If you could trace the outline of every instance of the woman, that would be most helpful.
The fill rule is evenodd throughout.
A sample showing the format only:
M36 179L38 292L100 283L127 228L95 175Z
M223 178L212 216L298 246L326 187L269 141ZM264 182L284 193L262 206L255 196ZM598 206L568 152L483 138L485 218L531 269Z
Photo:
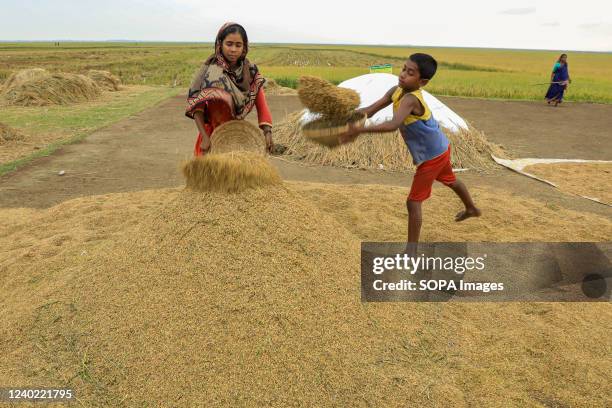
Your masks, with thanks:
M264 79L258 71L256 65L250 63L246 56L248 52L248 38L245 30L241 25L234 23L227 23L219 30L215 43L215 52L205 61L195 77L190 87L186 111L186 115L195 120L199 133L194 152L197 157L209 151L211 144L210 137L216 127L230 120L237 119L243 120L250 112L254 105L257 109L259 126L264 132L268 152L272 150L272 120L263 89Z
M567 60L567 54L561 54L558 60L555 64L551 76L551 84L545 96L548 104L554 103L555 106L562 102L564 93L571 81L569 74Z

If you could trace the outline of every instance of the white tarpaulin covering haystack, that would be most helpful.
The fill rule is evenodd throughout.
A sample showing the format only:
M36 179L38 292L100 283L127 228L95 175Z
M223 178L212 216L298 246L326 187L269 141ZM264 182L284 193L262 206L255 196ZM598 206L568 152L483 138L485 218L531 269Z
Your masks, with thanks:
M398 78L396 75L384 73L376 73L372 74L367 74L347 80L337 86L355 90L359 94L361 99L360 108L365 107L370 105L380 98L392 87L398 85ZM468 129L466 122L457 114L432 95L424 90L422 91L425 101L431 110L434 117L441 125L455 132L459 130L459 128ZM368 124L377 124L389 120L393 117L393 109L391 105L376 113L373 117L368 120ZM318 117L319 115L306 111L302 119L302 123L306 123Z

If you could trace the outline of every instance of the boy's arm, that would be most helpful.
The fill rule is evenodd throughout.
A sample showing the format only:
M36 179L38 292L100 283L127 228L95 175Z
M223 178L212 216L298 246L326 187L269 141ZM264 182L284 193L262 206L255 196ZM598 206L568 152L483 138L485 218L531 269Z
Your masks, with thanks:
M340 143L343 144L353 141L360 133L378 133L391 132L397 130L402 124L407 116L409 116L418 105L419 103L418 99L412 95L406 95L401 100L398 109L395 111L392 119L386 122L376 125L364 127L362 126L354 126L349 123L349 131L340 137Z
M372 117L375 114L382 109L386 107L392 103L392 95L396 90L398 86L394 86L381 98L369 106L357 110L358 112L362 112L366 114L368 118Z

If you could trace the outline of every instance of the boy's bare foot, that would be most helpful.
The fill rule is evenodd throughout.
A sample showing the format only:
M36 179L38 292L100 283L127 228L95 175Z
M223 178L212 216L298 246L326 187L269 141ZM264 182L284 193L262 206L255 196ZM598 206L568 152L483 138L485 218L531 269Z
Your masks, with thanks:
M472 217L477 217L481 216L481 212L478 208L474 207L473 207L460 212L456 214L455 221L459 222Z

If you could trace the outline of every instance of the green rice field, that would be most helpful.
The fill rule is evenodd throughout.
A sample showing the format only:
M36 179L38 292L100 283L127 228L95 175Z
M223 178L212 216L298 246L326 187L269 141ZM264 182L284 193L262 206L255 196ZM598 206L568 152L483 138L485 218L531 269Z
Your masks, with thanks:
M258 65L264 75L275 79L285 86L295 87L298 77L305 74L320 76L335 83L369 72L370 65L388 63L393 65L394 73L398 73L406 57L414 52L428 52L439 61L439 71L427 88L433 94L487 98L541 100L546 90L546 83L550 77L550 71L560 51L543 51L492 49L405 47L340 45L253 44L248 57ZM40 67L54 71L81 72L91 69L109 70L128 84L186 87L198 66L212 51L212 44L180 43L89 43L67 42L56 46L52 43L0 43L0 82L14 71L25 68ZM572 83L565 97L570 101L612 103L612 53L576 52L567 51Z

